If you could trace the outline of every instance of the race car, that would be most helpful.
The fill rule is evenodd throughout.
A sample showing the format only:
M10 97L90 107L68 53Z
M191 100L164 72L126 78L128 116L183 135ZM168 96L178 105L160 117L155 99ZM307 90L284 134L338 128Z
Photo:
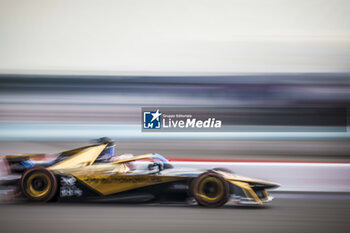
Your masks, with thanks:
M5 156L11 174L3 185L15 184L18 188L19 193L27 200L35 202L60 201L84 201L147 202L170 203L174 202L195 203L205 207L219 207L229 202L242 205L247 204L261 205L273 199L266 190L279 187L278 184L261 180L240 176L224 168L204 169L187 169L174 167L172 163L159 154L148 154L136 156L129 155L115 156L115 145L109 138L102 138L95 144L63 152L49 162L43 155L34 154L14 155Z

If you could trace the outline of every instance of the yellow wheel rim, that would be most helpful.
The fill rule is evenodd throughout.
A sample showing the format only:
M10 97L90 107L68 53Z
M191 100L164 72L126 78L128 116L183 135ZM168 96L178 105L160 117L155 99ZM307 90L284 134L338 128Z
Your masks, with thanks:
M221 200L224 195L224 185L221 180L215 177L208 176L201 181L200 180L199 187L199 195L202 199L204 201L210 203L215 203Z
M39 198L43 197L48 194L51 187L51 181L48 175L44 173L40 172L35 172L29 176L26 182L26 191L28 195L35 198Z

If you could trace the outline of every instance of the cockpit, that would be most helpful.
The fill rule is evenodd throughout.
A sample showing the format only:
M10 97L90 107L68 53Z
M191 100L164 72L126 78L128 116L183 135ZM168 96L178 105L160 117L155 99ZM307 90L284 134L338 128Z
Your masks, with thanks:
M120 164L124 167L123 171L127 173L143 173L141 174L150 173L157 173L166 169L168 169L173 168L173 167L168 160L161 155L159 154L149 154L137 156L133 156L129 154L130 155L123 155L119 156L119 158L111 162L113 164Z

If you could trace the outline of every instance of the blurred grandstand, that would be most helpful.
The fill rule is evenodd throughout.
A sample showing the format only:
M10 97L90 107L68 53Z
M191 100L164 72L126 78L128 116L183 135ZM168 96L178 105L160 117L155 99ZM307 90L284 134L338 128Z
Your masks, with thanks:
M224 158L260 158L301 159L306 160L314 158L332 160L349 160L350 138L348 132L243 132L221 133L141 133L140 116L141 107L149 106L160 107L190 106L203 107L227 107L231 108L244 107L281 107L285 108L302 107L340 107L345 108L350 105L350 74L323 74L263 74L200 76L161 75L142 76L44 75L0 75L0 136L3 153L13 153L37 151L39 145L30 143L25 147L23 143L33 141L39 142L46 141L43 151L54 153L64 148L54 146L56 141L78 144L83 141L102 136L109 136L119 141L121 151L136 153L148 151L153 152L161 152L174 157L189 157L194 156ZM19 142L23 146L18 147Z

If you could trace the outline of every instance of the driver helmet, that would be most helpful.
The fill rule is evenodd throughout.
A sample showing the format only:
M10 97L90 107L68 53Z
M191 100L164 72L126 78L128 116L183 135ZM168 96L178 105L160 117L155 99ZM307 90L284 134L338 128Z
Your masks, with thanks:
M107 145L96 160L97 161L107 161L113 157L115 155L116 147L115 143L110 139L108 138L102 138L97 141L102 144L107 144Z

